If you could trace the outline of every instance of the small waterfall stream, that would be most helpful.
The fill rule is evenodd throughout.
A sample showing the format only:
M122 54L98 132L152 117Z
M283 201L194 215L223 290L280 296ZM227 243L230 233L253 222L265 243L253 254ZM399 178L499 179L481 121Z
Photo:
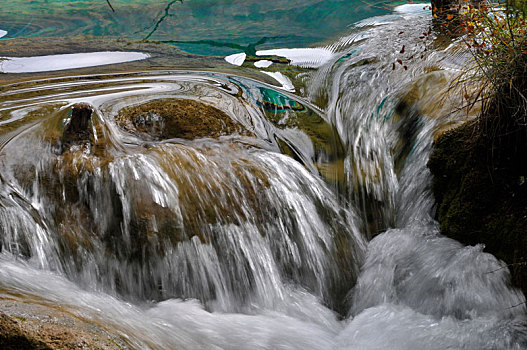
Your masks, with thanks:
M129 348L150 349L527 349L525 296L508 284L509 270L481 246L467 247L441 235L433 218L434 202L430 189L431 176L426 166L434 135L461 115L451 114L449 101L437 98L467 58L429 33L426 40L417 37L430 32L431 20L414 7L402 7L391 15L369 19L350 28L350 33L325 48L332 56L316 68L304 71L305 85L297 95L266 83L229 73L165 71L46 78L4 86L0 91L0 128L0 293L6 297L57 306L121 336ZM153 139L118 126L124 108L172 98L212 105L231 118L242 131L217 137ZM93 109L91 131L94 142L65 145L60 136L71 117L72 106L82 103Z

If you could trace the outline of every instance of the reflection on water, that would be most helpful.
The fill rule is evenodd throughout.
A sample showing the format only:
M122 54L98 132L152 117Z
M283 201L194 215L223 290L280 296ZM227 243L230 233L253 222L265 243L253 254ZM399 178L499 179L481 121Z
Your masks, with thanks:
M318 68L329 61L336 54L329 49L323 48L296 48L292 49L280 49L260 50L256 52L256 55L261 56L271 56L273 55L285 57L289 60L291 65L299 66L309 68Z
M226 55L234 53L232 44L245 46L266 40L265 47L305 47L338 35L351 23L358 20L388 12L378 7L368 6L357 0L350 1L332 0L323 1L313 0L298 1L278 0L263 3L259 0L236 0L224 1L202 0L168 1L136 0L112 0L113 13L105 1L84 1L40 0L30 2L23 0L10 0L3 3L0 15L1 29L9 31L11 38L42 36L69 37L79 35L110 36L138 40L142 39L175 41L177 45L190 52L207 55Z
M27 73L63 70L112 64L121 63L139 60L147 59L150 55L137 52L93 52L91 53L65 54L61 55L40 56L30 57L0 57L0 73Z

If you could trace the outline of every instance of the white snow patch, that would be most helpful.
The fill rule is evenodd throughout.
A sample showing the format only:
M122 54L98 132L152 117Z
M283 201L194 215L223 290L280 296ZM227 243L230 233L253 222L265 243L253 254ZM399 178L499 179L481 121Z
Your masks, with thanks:
M431 7L430 3L422 3L420 4L408 4L400 5L394 8L394 12L403 13L401 14L419 15L424 14L431 11L429 8Z
M332 58L334 54L330 50L323 48L292 48L290 49L284 48L280 49L260 50L255 53L259 56L268 55L270 56L275 55L279 56L284 57L290 60L291 65L294 65L304 67L317 68L321 66L327 62Z

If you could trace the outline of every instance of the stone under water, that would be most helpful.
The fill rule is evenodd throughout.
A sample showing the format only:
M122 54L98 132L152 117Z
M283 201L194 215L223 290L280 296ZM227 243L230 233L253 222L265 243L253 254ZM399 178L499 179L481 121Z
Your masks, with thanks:
M195 100L185 99L160 99L122 109L115 118L118 125L125 130L134 134L154 140L161 140L173 138L192 139L207 137L215 138L236 133L244 135L252 135L242 125L233 120L223 112L214 107Z

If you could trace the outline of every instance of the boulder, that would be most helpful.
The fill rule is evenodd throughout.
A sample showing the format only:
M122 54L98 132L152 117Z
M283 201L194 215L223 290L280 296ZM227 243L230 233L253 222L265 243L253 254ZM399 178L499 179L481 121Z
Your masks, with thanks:
M134 106L123 108L115 118L116 123L124 130L146 140L156 141L174 138L180 138L190 140L200 138L217 138L221 136L234 134L251 135L242 125L217 108L194 100L186 99L158 99Z
M86 104L82 104L73 106L70 120L66 125L61 140L63 149L75 144L93 144L94 137L91 116L93 112L92 108Z
M514 132L504 133L491 142L482 134L483 126L480 119L467 123L440 136L435 143L428 165L434 177L433 190L438 207L436 216L440 224L441 233L468 245L483 243L487 252L491 253L508 264L511 271L513 284L527 292L527 215L527 165L524 160L524 156L527 152L527 142L525 142L525 129Z

